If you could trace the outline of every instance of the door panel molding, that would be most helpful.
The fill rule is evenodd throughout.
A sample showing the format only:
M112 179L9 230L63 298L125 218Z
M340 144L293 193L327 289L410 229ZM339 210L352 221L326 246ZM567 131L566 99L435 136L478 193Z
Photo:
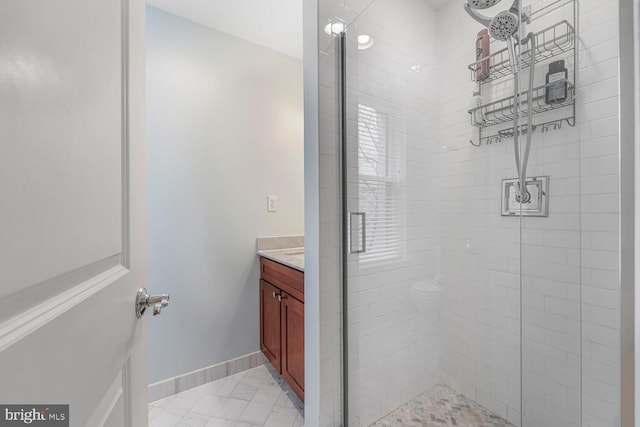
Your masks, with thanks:
M90 417L86 425L90 426L103 427L110 418L114 414L114 410L119 402L123 399L124 392L123 389L123 374L121 371L115 379Z
M129 0L120 0L121 64L121 151L122 155L121 164L121 224L122 242L121 253L92 262L73 270L24 288L12 295L0 296L0 352L14 344L47 323L89 298L127 274L130 261L130 193L129 100L129 70L130 66L129 55ZM30 301L27 306L23 301ZM75 285L69 287L70 283Z
M121 83L122 120L121 118L122 130L121 148L122 158L121 165L122 177L121 182L122 186L121 195L122 199L121 203L122 211L122 262L125 267L130 268L130 211L130 181L131 177L130 172L130 128L129 124L130 114L130 90L129 86L130 54L129 49L130 41L129 28L130 24L129 19L129 11L130 9L129 0L121 0Z
M123 265L129 267L130 235L130 158L130 87L129 16L130 0L120 0L110 6L101 8L109 11L108 17L112 29L109 33L109 57L113 67L109 69L119 73L119 78L108 79L108 101L101 101L102 97L95 96L97 106L119 107L120 111L109 109L114 115L109 115L110 123L120 122L118 127L112 127L112 131L103 135L99 132L98 123L87 124L80 136L87 137L86 132L87 126L93 126L93 135L104 143L100 146L110 148L104 152L100 149L91 160L91 165L106 164L115 157L121 161L108 168L110 181L107 185L101 181L94 196L96 206L114 201L113 208L100 220L108 226L108 231L117 231L117 234L108 234L114 238L104 241L94 252L86 250L94 246L94 241L80 235L68 238L71 243L77 238L78 244L60 247L50 243L56 239L63 240L67 228L73 230L75 226L71 221L61 222L63 226L54 227L49 225L63 217L68 213L74 213L69 217L79 216L85 206L94 206L93 200L86 203L87 198L77 198L86 202L77 207L70 202L68 207L63 204L72 199L71 191L76 191L80 194L85 194L86 187L81 186L82 180L71 173L79 163L74 155L76 148L87 146L73 141L71 137L65 149L51 152L60 154L48 159L43 152L21 169L17 167L19 174L10 168L6 175L21 182L22 186L13 186L5 201L8 207L14 205L16 210L23 207L31 212L40 212L26 218L10 217L2 225L2 234L7 233L7 250L3 260L6 264L5 278L10 279L0 293L2 298L66 273L118 252L122 253ZM52 59L53 65L46 61L46 55L38 55L39 48L46 52L46 44L35 36L33 38L25 37L23 49L35 52L29 60L34 62L33 67L43 69L42 73L49 73L53 76L67 76L64 72L73 69L68 63L66 68L59 66ZM18 82L12 81L7 84L16 96L23 96L33 102L37 91L26 84L22 85ZM75 106L78 101L76 92L70 91L69 97L60 95L61 103L67 108L56 108L55 111L64 112ZM23 269L21 260L34 253L26 248L35 247L40 263ZM13 158L8 155L6 160L9 164L22 165L21 160L32 153L18 148L11 153L20 161L9 161ZM51 164L62 159L67 161L66 168L60 168L59 177L51 172ZM49 136L33 133L27 135L34 135L34 147L48 146L42 142ZM32 32L38 34L36 23L42 21L41 15L33 14L34 18L29 21L34 28ZM51 128L51 134L55 131L57 125L67 123L63 121L57 124L46 122L42 124L42 129ZM54 176L50 183L38 186L38 179L42 175L47 177ZM43 112L34 107L33 114L28 114L32 123ZM25 197L25 191L32 191L33 188L40 189L33 198ZM27 230L27 237L23 240L16 237L22 229ZM84 118L95 106L89 103L89 108L84 108ZM85 230L91 230L91 223L81 223ZM27 129L39 129L40 124L36 122ZM47 80L40 85L58 87ZM58 189L65 197L54 197ZM60 62L64 55L53 56ZM69 114L60 113L61 117L68 119ZM50 218L46 210L53 206ZM41 207L37 202L42 199L46 201ZM80 149L81 154L87 154L87 149ZM26 10L26 6L21 6L20 14ZM95 61L87 59L87 63L95 65ZM101 157L105 152L109 155L106 159ZM76 52L81 43L75 43ZM121 206L115 206L115 199L119 202ZM45 172L27 173L32 170ZM46 27L54 35L61 36ZM47 232L53 229L53 237ZM52 104L43 103L50 109ZM102 238L102 234L97 231L96 235ZM27 228L25 223L35 225ZM36 60L43 56L42 63ZM25 86L29 89L14 89ZM46 96L52 96L50 92L45 92ZM35 154L43 150L32 150ZM38 91L46 90L38 86ZM87 84L96 83L88 80ZM55 30L60 27L52 25ZM59 5L62 11L65 6ZM100 226L93 229L101 230ZM13 144L18 147L22 144Z
M0 297L0 325L23 312L43 303L104 273L114 267L122 265L120 253L94 262L69 272L67 272L24 289L8 296Z
M128 274L129 270L121 265L117 265L100 274L94 276L80 284L45 301L7 320L0 324L0 353L6 349L66 312L70 310Z

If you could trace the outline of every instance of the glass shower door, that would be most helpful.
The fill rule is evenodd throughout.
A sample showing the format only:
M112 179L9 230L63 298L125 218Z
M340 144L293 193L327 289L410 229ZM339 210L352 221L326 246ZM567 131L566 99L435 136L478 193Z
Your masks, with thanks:
M441 381L442 345L441 311L443 278L441 266L440 217L437 206L439 197L440 147L436 144L438 116L435 80L437 73L437 45L430 33L435 30L435 12L422 1L403 2L401 8L392 0L377 0L346 29L341 38L343 64L340 73L342 77L343 199L344 253L344 354L346 394L345 407L349 426L368 426L430 389L443 396L454 391Z
M343 174L343 282L345 412L348 426L370 426L382 419L412 422L414 416L431 424L441 419L449 423L487 425L519 425L521 412L520 291L520 218L501 219L497 204L500 180L506 177L505 146L490 146L481 156L468 145L468 99L460 90L442 91L442 86L468 84L469 74L454 50L442 49L437 40L457 40L459 27L439 27L442 15L420 0L376 0L347 27L339 42L341 49ZM474 38L473 27L464 29Z

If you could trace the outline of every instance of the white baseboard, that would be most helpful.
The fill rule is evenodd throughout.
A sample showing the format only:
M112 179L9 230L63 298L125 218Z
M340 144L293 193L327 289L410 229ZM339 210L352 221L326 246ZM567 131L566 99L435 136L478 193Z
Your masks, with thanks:
M224 362L181 375L149 385L148 390L149 402L155 401L181 392L215 380L219 379L262 365L266 362L262 352L258 351Z

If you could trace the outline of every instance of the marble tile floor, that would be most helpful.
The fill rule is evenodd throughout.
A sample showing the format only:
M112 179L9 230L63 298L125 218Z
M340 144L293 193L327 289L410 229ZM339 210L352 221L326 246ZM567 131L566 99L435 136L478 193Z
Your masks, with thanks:
M149 427L251 427L255 426L272 427L300 427L304 425L304 414L303 404L270 364L257 367L156 401L149 403Z
M513 425L475 402L458 393L454 389L442 384L438 384L408 403L373 424L376 427L442 427L446 426L469 427L514 427Z

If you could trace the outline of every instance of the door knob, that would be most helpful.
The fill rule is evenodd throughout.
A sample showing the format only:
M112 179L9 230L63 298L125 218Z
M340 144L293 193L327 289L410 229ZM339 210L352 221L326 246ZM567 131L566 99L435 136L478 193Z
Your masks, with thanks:
M141 318L145 312L148 307L153 307L153 315L155 316L161 313L162 308L166 307L169 304L170 298L169 294L149 295L148 291L144 288L140 288L137 293L136 298L135 309L137 318Z

